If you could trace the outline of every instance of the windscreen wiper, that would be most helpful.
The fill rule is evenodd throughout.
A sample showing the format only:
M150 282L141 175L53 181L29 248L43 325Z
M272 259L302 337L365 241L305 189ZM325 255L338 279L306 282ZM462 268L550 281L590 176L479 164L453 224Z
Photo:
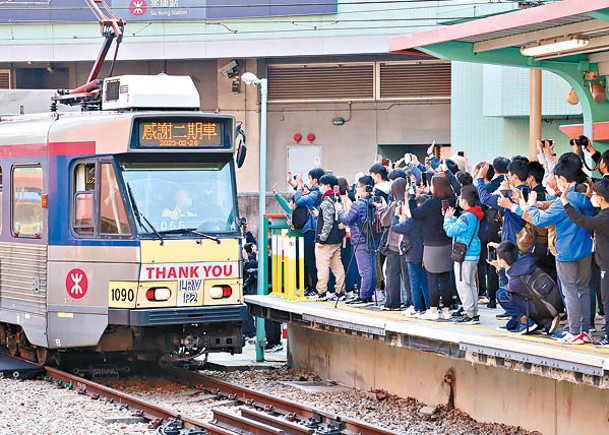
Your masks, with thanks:
M144 230L148 231L148 228L143 224L142 219L145 221L151 231L160 239L161 245L165 242L161 235L147 218L140 212L136 202L133 195L132 190L129 183L127 181L126 185L130 201L131 201L134 213L137 220L139 224Z
M164 234L176 234L191 233L200 236L200 237L214 241L218 244L222 242L217 238L198 231L196 229L190 228L179 228L181 229L165 230L164 230L159 233Z

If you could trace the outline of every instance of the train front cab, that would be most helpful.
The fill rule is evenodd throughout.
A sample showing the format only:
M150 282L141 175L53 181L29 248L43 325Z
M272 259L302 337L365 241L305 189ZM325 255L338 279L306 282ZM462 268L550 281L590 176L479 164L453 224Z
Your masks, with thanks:
M123 152L104 154L104 140L94 142L95 155L74 151L80 146L73 142L68 153L50 160L48 275L48 347L52 349L93 348L99 352L122 352L144 361L168 354L177 359L188 359L201 353L222 352L240 353L242 348L241 319L246 308L243 304L237 202L231 133L234 120L226 116L216 121L224 124L226 145L214 150L172 149L134 149L133 144ZM63 125L59 119L52 128L49 142L61 140L75 126ZM123 115L122 123L135 131L132 115ZM164 120L171 119L170 115L162 114Z

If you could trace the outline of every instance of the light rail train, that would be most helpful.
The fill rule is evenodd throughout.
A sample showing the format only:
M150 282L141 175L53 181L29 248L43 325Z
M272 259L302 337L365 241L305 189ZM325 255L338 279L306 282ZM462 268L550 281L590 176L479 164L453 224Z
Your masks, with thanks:
M188 359L206 353L224 351L240 354L242 347L241 320L244 309L240 265L241 251L235 175L235 119L229 115L200 113L198 93L190 77L163 76L116 76L104 80L101 111L71 113L58 111L42 114L0 118L0 343L12 353L43 363L72 353L97 352L148 361L167 355L177 359Z

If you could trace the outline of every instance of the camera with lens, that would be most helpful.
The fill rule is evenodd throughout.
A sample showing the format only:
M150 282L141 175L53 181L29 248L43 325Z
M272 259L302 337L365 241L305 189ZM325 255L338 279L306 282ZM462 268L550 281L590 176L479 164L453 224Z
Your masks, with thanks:
M587 137L583 135L581 135L578 137L570 140L569 142L571 146L574 146L587 147L589 143L589 141Z
M372 197L372 202L375 203L380 203L378 204L382 203L382 201L381 196L377 195L376 195Z

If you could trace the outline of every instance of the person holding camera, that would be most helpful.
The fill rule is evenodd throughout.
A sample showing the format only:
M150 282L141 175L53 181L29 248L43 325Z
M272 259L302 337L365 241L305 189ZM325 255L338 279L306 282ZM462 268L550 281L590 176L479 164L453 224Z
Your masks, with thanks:
M322 168L313 168L308 173L309 182L306 186L301 176L297 176L296 180L292 180L291 173L288 176L288 182L293 182L292 186L296 186L296 191L293 197L295 207L303 206L307 208L309 212L306 224L301 229L304 239L305 277L311 292L315 292L317 280L317 274L315 254L315 235L317 220L313 215L312 211L318 207L322 199L322 194L319 189L319 180L325 174Z
M443 211L456 206L456 199L448 177L443 173L437 173L431 179L431 197L419 205L414 197L410 197L409 202L412 217L420 223L424 242L423 259L423 264L426 270L430 295L430 308L420 318L428 320L451 320L450 307L454 288L450 279L450 273L453 269L453 260L451 259L452 241L446 234L443 228ZM443 309L442 313L439 313L440 299L442 299Z
M317 294L311 295L311 299L323 301L331 300L327 293L328 287L329 273L330 269L335 276L335 298L344 299L345 273L340 254L340 248L346 232L339 228L339 222L335 208L335 204L338 200L334 187L339 185L337 177L331 174L325 174L319 180L320 187L323 192L320 208L317 219L315 238L315 253L317 272Z
M605 323L603 336L594 342L594 346L605 347L609 347L609 274L606 273L609 268L609 176L598 181L591 187L591 203L596 207L600 207L600 212L594 216L588 216L581 213L570 203L568 197L570 188L565 190L560 198L566 213L571 220L581 227L594 232L595 248L595 257L601 271L601 293L605 316Z
M385 293L386 297L383 309L390 310L399 310L401 307L401 289L402 263L400 255L400 248L401 236L392 230L392 224L395 214L396 208L401 206L405 199L405 194L407 182L404 178L398 178L391 184L391 201L388 206L383 205L378 209L381 217L381 223L387 233L387 239L385 253L386 257L385 268Z
M452 257L454 261L454 268L457 291L463 306L464 315L455 322L467 324L479 324L478 305L478 291L476 283L477 267L481 250L481 244L478 234L481 222L484 217L484 213L479 205L479 198L477 189L470 185L463 188L459 201L459 205L463 211L459 218L454 217L455 209L451 207L444 211L444 222L443 226L447 236L453 238L453 248Z
M394 233L401 234L403 238L400 244L400 250L408 265L408 270L411 292L411 296L409 301L412 305L408 307L404 314L407 317L418 317L426 311L430 306L430 299L426 272L423 266L423 256L424 244L421 225L419 221L412 218L409 205L410 194L407 189L406 194L406 201L400 206L396 207L396 214L398 222L393 222L392 229ZM427 199L424 195L416 199L418 205L421 205Z
M546 210L542 211L536 205L537 196L535 192L530 192L528 203L521 199L520 206L517 211L522 215L527 210L533 224L537 227L545 228L551 225L556 225L556 265L558 277L561 283L568 317L568 329L559 340L563 344L580 344L593 342L588 332L590 323L591 306L590 293L590 285L592 262L592 239L587 229L579 226L568 217L562 202L560 198L555 200ZM589 198L584 194L576 191L575 184L582 174L581 162L576 162L568 156L562 156L553 171L559 188L563 192L567 189L566 200L584 216L593 216L593 208Z
M493 243L489 244L489 250L496 250L496 259L487 261L491 266L495 267L500 279L500 288L497 292L497 301L511 318L503 328L510 332L518 334L527 334L534 331L543 326L548 334L553 334L559 328L560 314L564 309L562 299L557 285L554 280L542 270L535 266L533 259L529 254L522 255L516 245L510 242L503 242L499 244Z
M372 201L372 192L374 185L374 180L368 174L359 178L356 188L355 199L350 208L346 211L343 203L335 203L339 221L350 228L351 243L361 280L359 295L348 303L356 305L360 305L372 303L372 298L377 282L376 257L376 242L370 239L373 235L367 228L370 223L370 213L377 213ZM353 261L351 257L349 264Z

